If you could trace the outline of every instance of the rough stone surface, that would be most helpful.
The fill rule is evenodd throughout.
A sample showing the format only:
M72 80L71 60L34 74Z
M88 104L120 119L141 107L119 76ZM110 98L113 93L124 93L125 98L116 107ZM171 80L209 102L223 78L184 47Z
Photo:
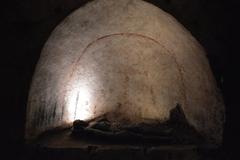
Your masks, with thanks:
M42 50L41 57L38 63L32 83L28 104L26 138L33 138L45 130L71 123L75 118L84 120L96 117L107 112L113 112L112 121L120 123L138 123L152 119L163 121L169 118L169 112L178 102L182 106L187 119L199 132L208 138L209 142L220 143L222 134L223 116L224 107L203 49L187 30L171 16L153 5L139 0L121 0L117 1L101 0L95 0L71 14L56 28Z

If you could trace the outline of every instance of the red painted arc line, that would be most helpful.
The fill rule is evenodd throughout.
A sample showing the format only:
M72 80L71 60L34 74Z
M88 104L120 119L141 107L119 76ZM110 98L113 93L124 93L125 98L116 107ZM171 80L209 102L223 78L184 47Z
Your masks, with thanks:
M160 45L166 50L168 51L166 52L170 52L166 49L166 47L161 44L156 40L152 38L141 34L135 33L113 33L115 34L111 34L100 37L94 40L87 45L82 52L82 53L78 58L74 64L74 66L72 70L72 72L70 76L71 78L73 74L73 73L75 70L78 64L82 57L85 53L92 45L101 40L104 39L115 36L133 36L142 37L142 38L150 40L158 44L159 45Z
M182 84L183 88L182 86L183 93L182 94L184 99L184 103L187 105L186 88L183 76L184 68L181 64L179 64L174 54L168 49L160 42L156 40L155 39L145 35L137 33L129 33L125 32L127 33L115 33L102 36L94 40L87 45L83 50L81 54L75 62L74 62L72 70L70 73L69 77L69 81L70 81L80 61L82 57L91 46L101 40L104 39L115 36L135 36L150 40L159 45L165 50L167 51L168 55L172 57L176 65L180 75L180 80Z

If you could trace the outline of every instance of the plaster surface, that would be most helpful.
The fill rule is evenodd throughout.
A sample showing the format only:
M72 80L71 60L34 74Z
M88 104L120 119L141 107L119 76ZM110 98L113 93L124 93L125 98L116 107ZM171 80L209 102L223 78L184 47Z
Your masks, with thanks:
M138 123L153 120L163 121L168 119L169 111L179 103L182 107L189 122L212 143L220 143L223 131L224 115L224 106L209 65L204 50L188 31L170 15L156 7L140 0L120 0L116 1L102 0L95 0L80 8L70 15L55 29L43 48L32 82L28 103L26 137L31 140L42 132L52 128L69 124L76 119L86 120L108 112L113 113L111 118L112 122L120 123Z

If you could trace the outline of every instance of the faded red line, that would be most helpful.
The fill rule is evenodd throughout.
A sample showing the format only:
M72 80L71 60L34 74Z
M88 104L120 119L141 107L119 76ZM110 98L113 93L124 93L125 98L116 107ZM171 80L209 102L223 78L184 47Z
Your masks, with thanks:
M82 52L82 53L79 57L74 64L75 64L70 77L72 77L73 73L75 70L78 64L82 57L89 48L94 44L103 39L104 39L115 36L133 36L142 37L142 38L150 40L158 44L159 45L160 45L165 48L164 49L168 50L156 40L152 38L141 34L133 33L114 33L116 34L111 34L103 36L91 42L86 46Z
M184 104L187 105L187 100L185 84L183 73L184 71L184 67L180 64L178 62L174 54L161 43L153 38L149 37L148 36L136 33L113 33L115 34L111 34L100 37L94 40L87 45L83 50L81 54L73 65L73 67L69 76L69 80L67 81L70 81L80 61L82 57L90 47L99 41L103 39L104 39L115 36L134 36L139 37L150 40L159 45L166 50L169 56L171 56L173 59L176 65L179 72L180 78L180 80L182 84L182 95L184 99ZM64 94L65 95L66 91Z

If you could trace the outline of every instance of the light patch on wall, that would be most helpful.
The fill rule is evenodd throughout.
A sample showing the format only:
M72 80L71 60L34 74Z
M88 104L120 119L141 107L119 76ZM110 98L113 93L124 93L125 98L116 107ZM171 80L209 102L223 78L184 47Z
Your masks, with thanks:
M77 119L83 120L87 120L88 119L92 116L90 102L92 97L89 90L88 86L78 83L77 85L71 87L72 89L68 92L67 97L68 118L68 119L71 123L72 122Z

